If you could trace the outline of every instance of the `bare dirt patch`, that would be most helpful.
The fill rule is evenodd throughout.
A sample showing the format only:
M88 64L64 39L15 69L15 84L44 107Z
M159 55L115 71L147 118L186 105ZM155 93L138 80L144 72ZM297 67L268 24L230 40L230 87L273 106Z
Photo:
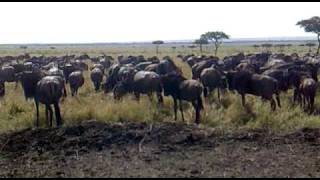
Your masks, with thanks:
M283 135L275 134L262 130L237 132L230 134L223 134L207 128L200 128L196 126L179 123L156 123L151 125L146 123L127 123L109 124L93 121L89 121L75 126L49 129L28 129L0 136L0 177L320 177L320 129L302 129L296 132Z

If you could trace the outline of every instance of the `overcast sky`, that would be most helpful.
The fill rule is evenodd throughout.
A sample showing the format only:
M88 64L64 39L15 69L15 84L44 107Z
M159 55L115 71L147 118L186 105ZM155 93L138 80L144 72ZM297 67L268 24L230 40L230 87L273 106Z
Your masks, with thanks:
M0 2L0 43L79 43L102 42L116 42L162 40L194 39L199 37L203 32L210 31L221 30L228 34L233 38L273 37L286 36L313 36L309 33L305 33L303 29L295 25L297 21L319 15L320 3L316 2L296 3L258 2L254 3L250 2L245 3L223 2L192 3L148 2L133 3L123 2L87 3L81 2L77 3L73 2L69 3L48 2L20 3L22 2L8 3Z

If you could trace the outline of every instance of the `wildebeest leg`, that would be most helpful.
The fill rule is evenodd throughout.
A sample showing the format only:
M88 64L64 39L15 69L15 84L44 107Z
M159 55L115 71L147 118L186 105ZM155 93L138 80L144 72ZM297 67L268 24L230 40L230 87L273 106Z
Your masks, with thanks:
M36 127L39 127L39 102L37 98L34 98L36 107L36 122L35 123Z
M276 103L274 99L273 98L272 96L270 100L271 104L271 108L273 112L274 111L276 110Z
M67 87L63 86L63 96L66 97L67 97L67 93L66 88Z
M192 102L192 104L194 108L196 113L195 122L197 124L201 123L200 122L200 106L199 102L195 103L197 102Z
M183 100L179 99L179 106L182 118L182 119L184 123L184 118L182 105L182 101Z
M175 121L177 121L177 99L173 97L174 105L174 109Z
M241 94L242 100L242 106L245 106L245 94Z
M293 103L295 103L297 99L297 91L298 90L294 89L293 98Z
M276 95L276 100L279 108L281 108L280 97L279 96L279 92L277 92Z
M159 105L162 105L163 103L163 97L161 93L162 92L157 92L158 102Z
M135 97L138 102L139 102L140 98L140 93L138 92L134 92ZM148 95L149 97L149 94Z
M55 103L54 104L55 113L56 119L57 127L60 127L62 124L62 120L60 112L60 110L58 102L57 102Z
M204 97L206 97L207 99L208 95L208 87L204 87L203 91L204 95Z
M219 103L221 103L220 92L220 88L217 88L218 97Z
M46 105L46 109L47 107L49 112L50 124L49 122L50 127L52 127L53 115L53 111L51 105Z
M19 80L15 81L15 89L17 89L19 81L17 81Z
M153 102L153 93L151 92L149 92L148 95L150 102Z
M73 95L74 97L74 88L70 87L72 97Z

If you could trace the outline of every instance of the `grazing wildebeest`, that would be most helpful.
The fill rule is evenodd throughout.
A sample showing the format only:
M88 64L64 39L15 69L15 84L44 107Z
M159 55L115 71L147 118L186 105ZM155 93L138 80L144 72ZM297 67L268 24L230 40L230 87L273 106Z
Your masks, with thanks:
M103 73L100 68L97 67L97 68L92 69L90 76L91 80L92 81L95 88L96 93L100 88L100 85L103 79Z
M179 100L179 105L182 118L183 122L184 120L182 105L182 100L192 102L192 104L196 112L195 124L199 124L200 122L200 112L202 108L203 110L203 105L201 96L203 89L203 85L202 87L201 83L196 80L188 80L180 74L174 73L168 73L170 74L162 75L161 80L163 85L164 93L165 97L170 95L173 99L174 103L174 108L175 120L177 120L177 100Z
M231 71L230 71L226 73L227 80L228 82L229 90L235 90L241 95L242 99L242 105L245 106L245 94L251 94L253 95L262 97L262 99L265 99L270 101L272 110L276 110L276 104L273 98L273 94L275 94L276 98L279 108L281 107L280 102L279 94L278 81L275 79L269 76L254 74L244 71L237 72Z
M159 75L154 72L146 71L138 71L134 76L132 82L128 81L122 81L115 86L114 92L115 98L118 99L126 93L132 91L138 100L139 100L140 94L147 94L149 97L151 101L153 92L156 92L158 99L158 103L161 104L163 103L162 90L161 79Z
M224 76L223 72L222 72L215 68L212 67L208 68L203 69L200 75L200 80L204 87L204 97L208 97L209 93L210 93L215 90L216 87L218 90L218 96L219 102L221 101L220 96L220 89L223 89L227 87L226 82L225 76Z
M69 63L65 64L62 68L64 75L66 83L69 83L69 75L73 72L77 70L78 70L75 66Z
M52 124L53 112L51 107L52 103L54 105L56 120L57 127L61 126L62 124L62 120L60 112L59 103L59 101L62 95L63 85L59 79L61 77L53 76L47 76L45 77L44 77L37 83L35 100L36 104L36 109L37 113L36 124L37 128L39 125L39 102L45 105L46 107L46 120L50 126L52 128Z
M300 84L299 89L300 94L298 94L302 96L302 102L299 102L302 104L303 101L303 105L305 109L306 107L311 112L313 112L314 108L314 101L316 93L317 85L315 80L311 78L304 78Z
M76 95L78 93L78 89L84 84L84 79L83 75L81 71L76 71L72 72L69 76L69 83L72 96Z

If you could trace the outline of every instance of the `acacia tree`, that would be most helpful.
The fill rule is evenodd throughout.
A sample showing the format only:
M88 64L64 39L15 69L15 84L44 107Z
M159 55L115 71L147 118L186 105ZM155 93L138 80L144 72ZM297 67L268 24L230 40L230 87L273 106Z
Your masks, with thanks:
M199 47L201 55L202 55L203 49L202 50L202 45L207 44L209 43L207 39L202 35L200 38L195 40L194 43L195 44L199 45Z
M266 48L266 52L267 50L268 52L273 45L269 43L264 43L266 44L263 44L260 46Z
M256 44L254 44L253 47L257 50L260 46Z
M162 43L163 44L165 43L161 40L156 40L158 41L154 41L151 43L156 45L156 53L158 56L159 51L159 47Z
M316 16L315 16L308 19L299 21L296 25L300 25L299 26L304 28L305 32L309 32L317 34L318 45L317 52L316 54L318 55L319 54L320 44L320 17Z
M230 38L229 35L228 35L221 31L216 31L212 32L208 32L200 36L206 39L208 41L210 41L214 43L215 49L215 57L217 54L218 49L222 43L223 39L228 39Z

